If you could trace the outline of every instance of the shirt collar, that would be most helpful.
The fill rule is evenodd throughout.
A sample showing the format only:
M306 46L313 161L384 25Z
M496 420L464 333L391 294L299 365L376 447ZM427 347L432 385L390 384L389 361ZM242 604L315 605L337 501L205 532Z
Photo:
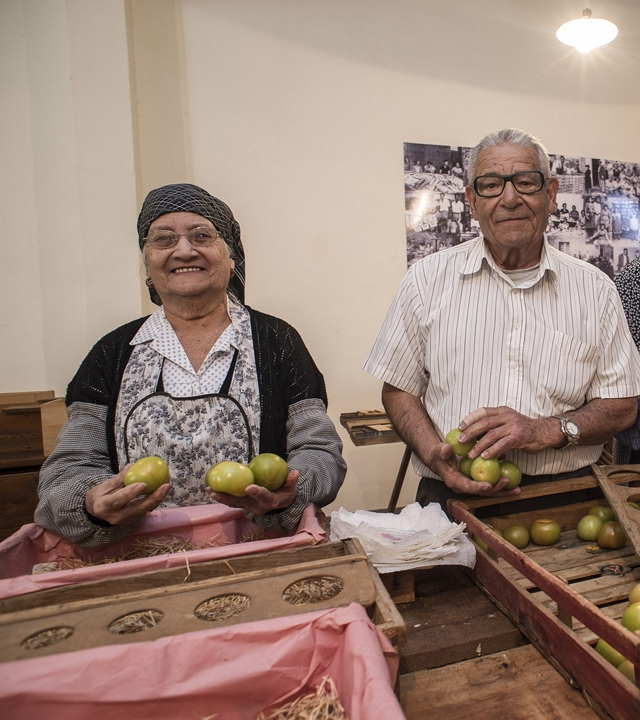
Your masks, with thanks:
M166 317L163 307L161 305L144 323L130 342L133 346L147 343L160 354L187 370L193 372L191 364L172 326ZM211 349L201 367L201 371L209 365L208 359L214 351L219 352L227 351L231 348L239 348L240 324L243 313L242 307L227 297L227 309L232 323L222 334Z
M500 269L495 262L482 235L476 239L469 242L469 251L465 262L461 270L461 275L470 275L480 271L484 262L486 262L487 266L496 272L500 272ZM539 281L543 276L547 275L557 295L558 290L557 281L557 260L553 255L546 236L544 236L539 267L539 271L533 284Z

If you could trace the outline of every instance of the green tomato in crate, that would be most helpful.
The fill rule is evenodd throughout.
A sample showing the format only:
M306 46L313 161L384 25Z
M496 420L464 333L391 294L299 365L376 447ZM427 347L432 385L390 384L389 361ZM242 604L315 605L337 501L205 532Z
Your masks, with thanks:
M633 587L629 593L628 600L630 604L637 603L635 602L640 602L640 582Z
M135 483L144 483L147 487L141 492L147 496L152 493L162 485L170 482L169 477L169 469L167 463L161 458L157 456L148 456L140 459L134 463L127 471L124 476L124 485L128 486Z
M599 639L595 648L598 653L611 664L615 667L617 667L627 659L624 656L603 640Z
M610 506L597 505L593 507L588 511L588 515L594 515L601 518L604 523L615 520L615 516L614 512Z
M621 624L626 628L632 632L640 630L640 602L636 602L629 605L624 611L621 618Z
M635 675L635 669L633 663L630 661L625 659L618 667L617 669L631 681L635 685L637 685Z
M577 527L577 534L580 539L584 541L595 541L602 526L604 524L602 519L595 515L586 515L579 520Z
M503 533L504 539L519 549L523 549L529 544L530 536L528 529L522 525L516 524L504 528Z
M555 544L559 539L561 532L560 526L555 520L546 518L539 518L533 522L529 530L531 540L537 545L544 546L549 546Z
M599 531L596 539L599 546L605 549L618 549L623 547L626 543L626 535L620 524L614 521L610 521L603 524Z
M258 455L249 463L249 467L254 477L254 483L271 491L276 490L284 484L288 474L288 467L286 461L276 454L272 453L263 453Z
M254 483L254 476L249 466L238 462L230 461L222 461L211 467L207 472L205 478L205 482L207 486L216 492L224 493L238 497L242 497L246 495L245 491L248 486Z

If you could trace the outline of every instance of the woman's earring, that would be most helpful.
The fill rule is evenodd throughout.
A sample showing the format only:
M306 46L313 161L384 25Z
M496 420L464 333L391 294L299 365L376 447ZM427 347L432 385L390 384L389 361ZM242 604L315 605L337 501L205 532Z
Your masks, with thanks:
M152 278L147 277L145 281L145 283L148 288L152 288L153 286L153 281L150 279Z

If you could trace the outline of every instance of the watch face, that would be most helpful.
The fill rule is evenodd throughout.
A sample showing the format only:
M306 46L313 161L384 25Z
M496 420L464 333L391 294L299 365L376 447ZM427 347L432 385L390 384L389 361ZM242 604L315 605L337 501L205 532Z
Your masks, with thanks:
M578 436L579 434L579 429L577 425L573 422L569 420L566 423L566 429L568 433L574 436Z

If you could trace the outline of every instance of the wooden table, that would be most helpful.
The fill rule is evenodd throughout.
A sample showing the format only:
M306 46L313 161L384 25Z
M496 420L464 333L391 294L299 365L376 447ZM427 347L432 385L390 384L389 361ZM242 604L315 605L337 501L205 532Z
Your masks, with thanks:
M420 720L431 717L449 720L494 720L498 717L519 720L597 720L597 716L578 689L571 686L565 677L544 658L508 618L487 597L473 582L462 568L455 566L442 566L425 570L415 570L415 602L397 605L406 623L406 642L400 649L399 695L407 720Z

